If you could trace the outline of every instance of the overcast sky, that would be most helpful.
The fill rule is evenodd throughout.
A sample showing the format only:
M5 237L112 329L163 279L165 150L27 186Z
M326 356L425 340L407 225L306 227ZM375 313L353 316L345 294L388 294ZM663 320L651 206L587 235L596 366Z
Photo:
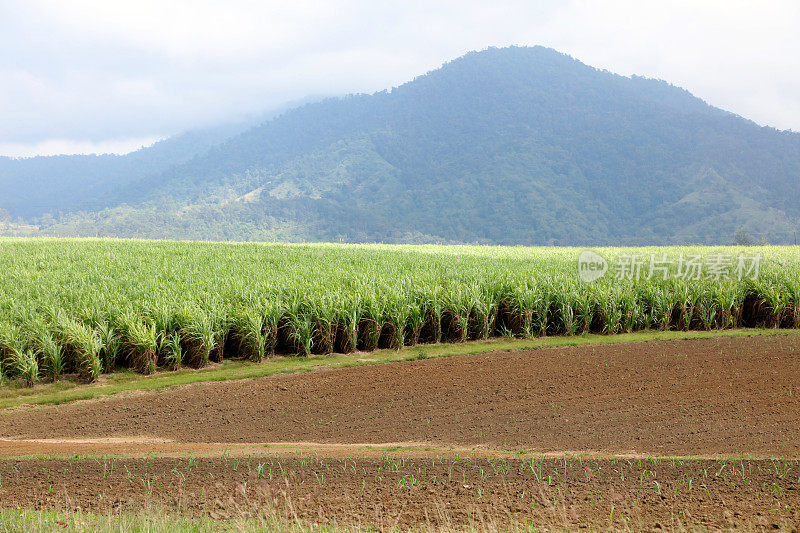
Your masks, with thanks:
M63 153L123 152L183 130L262 111L303 96L369 92L395 86L467 52L491 46L543 44L569 54L587 64L626 75L636 74L663 79L685 88L710 103L769 126L800 131L800 0L706 1L484 1L326 1L82 0L68 1L0 0L0 156Z

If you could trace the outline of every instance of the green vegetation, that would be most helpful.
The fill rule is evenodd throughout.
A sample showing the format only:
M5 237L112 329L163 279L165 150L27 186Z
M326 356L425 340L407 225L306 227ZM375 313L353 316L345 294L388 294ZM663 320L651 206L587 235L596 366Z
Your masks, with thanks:
M727 279L680 279L673 275L617 280L611 274L593 283L583 283L576 272L578 249L361 245L274 245L100 240L8 239L0 241L0 269L5 274L0 289L0 375L32 384L41 378L54 379L67 372L89 382L120 366L145 374L185 366L199 368L234 357L258 361L271 355L307 355L382 348L397 349L422 343L457 342L501 336L527 338L558 335L607 334L649 330L720 330L742 327L798 328L800 319L800 253L793 247L599 249L612 263L633 253L647 259L650 254L704 258L696 265L723 254L735 258ZM736 254L761 255L757 278L752 270L740 279L734 270Z
M717 108L666 82L636 77L629 78L598 70L549 49L512 47L471 53L390 91L329 99L299 107L254 127L182 135L126 156L65 156L16 160L0 157L0 205L15 223L0 229L6 235L94 236L224 240L515 244L532 245L733 243L740 227L757 242L793 243L800 213L800 134L765 128Z

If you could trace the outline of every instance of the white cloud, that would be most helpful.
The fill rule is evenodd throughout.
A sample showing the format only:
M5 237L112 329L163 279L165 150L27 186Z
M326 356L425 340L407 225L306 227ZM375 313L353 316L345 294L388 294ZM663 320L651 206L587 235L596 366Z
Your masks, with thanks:
M542 36L551 46L574 55L586 63L625 75L636 74L660 78L683 87L712 104L768 125L784 129L800 130L800 31L800 3L792 0L772 0L758 3L740 0L710 1L673 0L668 2L617 1L608 3L573 2L559 12Z
M97 142L86 140L52 139L34 143L0 143L0 155L11 157L18 157L23 158L41 155L76 154L125 154L153 144L161 139L157 137L147 137L134 139L108 140Z
M0 143L31 145L50 139L75 139L98 142L108 139L154 137L264 109L307 95L374 91L399 84L470 50L512 44L542 44L570 54L586 63L620 73L658 77L684 87L713 104L775 127L800 129L800 3L791 0L749 1L674 0L659 2L624 0L521 1L416 0L375 2L353 0L322 2L308 0L287 2L245 0L213 1L96 0L0 2L0 133Z

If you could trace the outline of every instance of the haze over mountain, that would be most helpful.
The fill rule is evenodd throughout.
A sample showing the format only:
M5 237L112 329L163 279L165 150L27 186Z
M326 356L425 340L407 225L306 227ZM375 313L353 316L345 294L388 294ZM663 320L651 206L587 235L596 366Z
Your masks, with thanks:
M466 242L509 244L663 244L681 242L730 243L739 226L772 242L791 242L800 224L800 134L768 128L706 104L683 89L658 80L624 77L595 69L551 49L515 47L472 52L391 91L329 99L295 108L251 128L217 129L184 134L126 156L66 156L13 160L0 157L0 207L34 227L9 224L5 233L248 240L326 240L404 242Z

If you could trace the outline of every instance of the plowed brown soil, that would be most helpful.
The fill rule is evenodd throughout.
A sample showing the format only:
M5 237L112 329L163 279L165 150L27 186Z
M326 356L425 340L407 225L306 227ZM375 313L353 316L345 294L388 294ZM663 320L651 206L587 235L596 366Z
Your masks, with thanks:
M564 347L374 365L240 381L210 383L38 409L0 412L0 438L61 439L148 437L183 442L228 443L282 442L357 443L407 442L539 451L584 450L609 453L679 455L731 455L800 457L800 336L792 335Z
M392 363L240 381L209 383L50 407L0 411L0 457L50 453L133 454L124 457L0 459L0 501L3 506L105 510L139 508L146 503L186 512L220 517L270 513L292 518L389 526L474 524L504 528L511 523L570 529L580 526L644 529L700 525L709 528L798 528L800 515L800 335L784 335L564 347ZM666 455L710 457L702 460L653 458ZM553 457L566 451L593 455ZM417 447L391 450L388 443Z
M505 459L447 458L405 459L393 457L335 459L308 456L288 459L123 459L0 461L0 499L4 505L64 509L80 508L97 512L140 508L149 504L194 515L208 514L219 518L264 513L323 522L358 523L389 527L417 525L450 526L472 522L482 527L506 527L513 523L574 529L581 526L645 529L702 524L713 527L790 527L800 521L800 484L797 461L779 462L760 460L650 460Z

